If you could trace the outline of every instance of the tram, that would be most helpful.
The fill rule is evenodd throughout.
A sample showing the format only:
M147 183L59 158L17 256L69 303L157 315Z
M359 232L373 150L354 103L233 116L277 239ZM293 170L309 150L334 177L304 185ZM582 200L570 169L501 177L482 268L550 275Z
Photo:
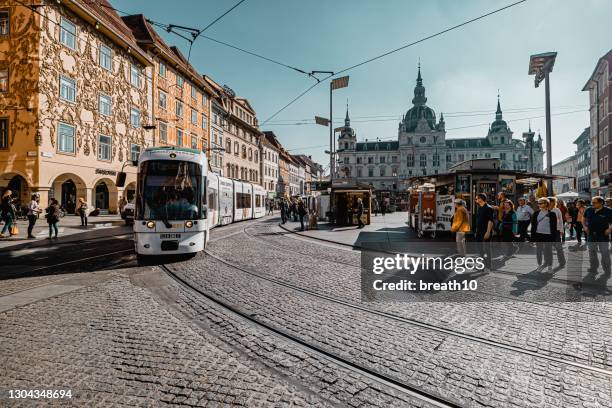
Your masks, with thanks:
M135 200L134 241L137 256L197 253L205 248L212 228L243 220L258 218L265 216L265 190L260 186L245 182L225 178L208 171L208 162L205 153L199 150L174 147L155 147L145 149L141 154L138 161L137 187Z

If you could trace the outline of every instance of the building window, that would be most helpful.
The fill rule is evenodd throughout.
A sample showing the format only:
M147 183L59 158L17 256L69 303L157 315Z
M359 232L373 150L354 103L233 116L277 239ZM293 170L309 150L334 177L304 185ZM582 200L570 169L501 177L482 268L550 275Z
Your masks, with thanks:
M414 162L415 162L413 154L408 154L407 157L407 167L414 167Z
M183 115L183 106L182 102L177 100L176 102L175 100L175 115L178 117L182 117Z
M111 116L112 114L112 101L111 97L107 95L101 94L99 97L99 113L105 116Z
M374 158L372 157L368 157L368 164L373 164L374 162Z
M160 108L166 110L167 108L167 95L164 91L160 90L158 90L158 94L159 106Z
M236 140L234 143L234 153L235 155L239 155L239 144Z
M476 159L478 158L478 154L476 153L472 153L471 158L472 159Z
M192 135L191 138L191 148L193 149L197 149L198 145L197 135Z
M72 103L76 102L76 81L70 78L64 76L60 76L60 98L64 100Z
M60 123L58 129L58 151L66 153L75 153L75 136L76 128L70 124Z
M420 143L426 143L427 139L426 141L426 137L420 137Z
M103 135L99 135L98 142L98 160L110 161L111 157L111 137Z
M141 86L141 70L136 66L132 64L130 70L130 81L132 85L138 88L142 87Z
M420 167L426 167L426 155L424 154L420 154Z
M460 162L466 161L465 160L465 155L462 153L461 152L458 156L459 163Z
M103 44L101 44L99 50L99 63L101 67L109 71L112 71L112 52L111 48Z
M255 163L258 163L259 159L259 153L256 149L254 156L254 159Z
M383 164L385 163L386 157L382 156L380 158L380 163Z
M397 156L392 156L391 158L391 162L393 163L397 163Z
M485 158L491 158L491 154L489 153L485 153Z
M373 177L374 175L374 173L373 168L369 168L368 171L368 177Z
M226 139L226 151L227 153L231 153L232 149L232 144L230 139Z
M0 92L8 92L9 78L9 73L8 69L1 69L0 72Z
M433 156L433 166L435 167L439 167L440 165L440 157L438 153L435 153Z
M181 75L177 73L176 78L176 83L177 87L179 87L182 91L183 84L184 86L184 79Z
M131 144L130 155L130 160L134 162L134 161L138 161L140 154L140 145L136 144Z
M160 141L165 142L167 142L167 123L165 122L159 122L159 137Z
M192 98L196 99L197 101L197 88L192 83L191 88L191 94Z
M70 21L63 17L62 16L60 24L60 42L68 47L72 49L76 49L76 25Z
M242 148L242 158L247 158L247 151L246 146L243 145Z
M361 168L357 168L357 177L362 177L362 170Z
M140 127L140 112L138 109L134 108L132 108L130 112L130 121L132 126L137 128Z
M179 128L176 129L177 139L177 146L183 146L183 130Z
M4 36L9 35L10 31L10 14L8 10L0 10L0 35Z
M208 100L208 98L206 94L202 94L202 104L203 106L207 106Z
M195 125L199 124L198 123L198 114L197 110L196 110L192 108L191 111L191 123Z
M504 152L500 152L500 159L502 160L506 160L506 153Z
M447 163L448 163L452 162L451 155L452 154L448 153L446 155L446 159Z
M159 76L165 78L166 76L166 66L163 62L159 62L158 71Z
M0 120L0 149L8 149L9 142L8 127L8 118L3 118L1 119Z
M397 177L398 175L397 168L393 167L395 168L392 168L392 175L393 177Z
M207 125L208 121L206 116L202 115L202 129L206 130L207 129Z
M380 167L380 176L384 177L385 175L386 177L386 169L383 165L383 167Z

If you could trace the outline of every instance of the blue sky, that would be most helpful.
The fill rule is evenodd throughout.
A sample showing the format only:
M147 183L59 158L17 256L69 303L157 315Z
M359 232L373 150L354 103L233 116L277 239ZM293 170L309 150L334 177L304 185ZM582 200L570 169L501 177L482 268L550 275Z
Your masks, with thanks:
M534 88L533 77L527 75L529 55L555 50L559 53L551 78L553 163L575 152L573 141L589 124L587 92L581 91L599 58L612 47L609 24L612 2L607 0L528 0L527 2L351 71L349 88L336 91L334 95L335 126L339 125L348 99L353 124L359 140L396 139L399 119L411 106L419 57L429 106L439 114L444 111L448 137L485 137L488 123L493 121L499 88L504 116L517 137L527 130L529 117L534 131L545 129L544 114L544 87ZM305 70L338 70L506 5L514 1L472 0L442 0L424 1L402 0L248 0L206 31L206 35L258 53ZM191 61L195 67L248 99L256 110L261 123L311 84L313 80L287 69L201 38L194 44ZM322 84L263 126L261 130L273 130L290 152L311 155L322 164L327 162L324 151L329 139L328 128L315 125L281 125L319 116L329 117L329 87ZM128 13L143 13L155 21L202 28L238 1L178 0L172 2L157 0L113 0L114 7ZM160 32L167 41L187 51L187 42L171 34Z

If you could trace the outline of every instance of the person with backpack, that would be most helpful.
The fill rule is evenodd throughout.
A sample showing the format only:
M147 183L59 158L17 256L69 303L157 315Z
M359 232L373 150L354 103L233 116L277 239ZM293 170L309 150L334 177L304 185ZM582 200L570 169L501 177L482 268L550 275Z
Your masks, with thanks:
M554 235L557 233L557 221L555 212L549 210L550 204L548 199L543 197L538 199L539 210L535 211L532 217L532 222L531 229L532 239L536 244L536 255L538 266L537 271L540 272L545 268L551 269L553 260L552 253L552 244L555 239Z
M299 220L301 225L300 230L304 232L304 217L307 213L306 208L303 201L301 197L297 199L296 206L296 210L298 217L299 215Z
M58 201L54 198L52 198L49 205L46 210L46 214L47 222L49 226L49 235L48 239L52 239L53 231L55 234L54 238L58 239L58 226L60 210Z
M79 198L79 203L77 207L77 213L79 214L81 221L81 226L87 227L88 223L87 212L88 206L83 197Z

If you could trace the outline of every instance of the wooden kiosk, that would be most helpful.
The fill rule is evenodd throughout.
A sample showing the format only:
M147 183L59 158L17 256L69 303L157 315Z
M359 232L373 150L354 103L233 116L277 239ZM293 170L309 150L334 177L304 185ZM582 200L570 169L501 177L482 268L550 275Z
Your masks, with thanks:
M362 199L364 208L362 222L366 225L370 225L371 209L371 203L372 191L369 185L361 183L351 182L334 182L330 190L333 221L334 225L345 226L358 225L357 214L358 202L358 198Z

